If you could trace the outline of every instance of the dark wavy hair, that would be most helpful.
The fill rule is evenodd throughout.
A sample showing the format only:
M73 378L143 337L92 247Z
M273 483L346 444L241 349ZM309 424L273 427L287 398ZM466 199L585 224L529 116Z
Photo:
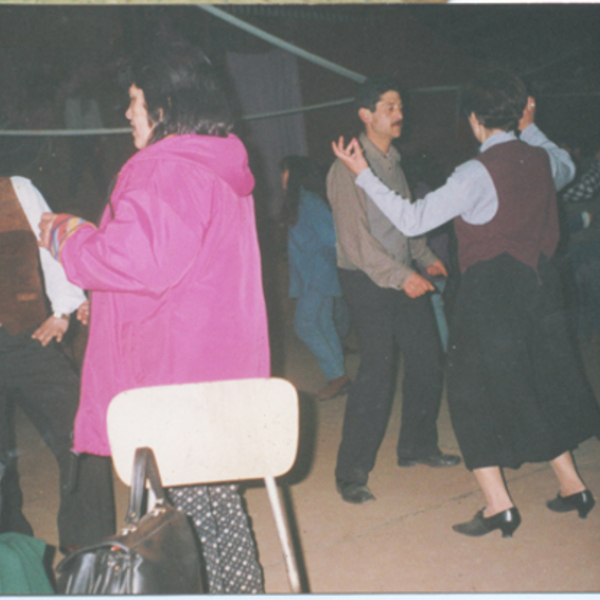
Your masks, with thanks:
M200 49L185 42L175 42L156 46L149 51L141 53L123 65L119 77L121 84L128 89L132 84L143 91L149 118L154 127L150 143L156 142L172 134L195 134L226 137L233 126L233 118L229 104L218 82L210 62Z
M280 169L282 173L287 170L289 171L281 218L284 223L291 227L297 223L300 199L300 192L301 188L314 193L320 197L325 204L329 207L326 195L326 171L322 166L307 156L301 156L291 155L283 158L280 162Z
M472 112L484 127L491 129L501 129L505 131L516 130L527 103L528 95L527 88L520 78L508 71L501 69L494 69L481 73L461 90L461 111L467 118Z
M354 99L354 104L356 109L365 108L373 112L376 110L376 105L380 100L382 95L389 91L395 91L402 97L401 89L397 81L390 77L386 76L377 76L368 79L360 85Z

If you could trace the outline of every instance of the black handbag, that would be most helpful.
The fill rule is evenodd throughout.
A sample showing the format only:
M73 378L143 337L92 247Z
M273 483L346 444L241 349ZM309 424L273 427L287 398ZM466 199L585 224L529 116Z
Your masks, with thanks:
M57 583L58 593L66 594L195 594L203 591L198 543L192 528L186 517L171 505L166 499L153 453L150 448L137 448L135 456L129 510L125 520L127 524L119 533L100 542L75 551L62 560L57 567L58 578ZM157 502L152 510L141 516L147 479Z

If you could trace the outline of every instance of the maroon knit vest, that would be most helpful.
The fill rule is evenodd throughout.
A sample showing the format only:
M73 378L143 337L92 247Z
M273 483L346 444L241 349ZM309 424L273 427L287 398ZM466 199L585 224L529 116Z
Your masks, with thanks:
M479 261L490 260L503 253L508 253L516 259L536 270L541 253L550 259L556 250L559 234L556 194L548 156L545 150L516 140L495 145L477 157L490 174L498 196L498 211L491 221L483 225L471 225L458 216L454 222L459 247L458 258L462 272Z

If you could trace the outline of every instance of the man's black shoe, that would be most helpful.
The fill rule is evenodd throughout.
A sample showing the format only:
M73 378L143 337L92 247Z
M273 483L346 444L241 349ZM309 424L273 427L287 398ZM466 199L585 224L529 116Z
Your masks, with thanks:
M367 485L354 482L345 482L340 480L336 480L336 487L341 496L344 501L355 504L361 504L370 500L374 500L375 498L367 486Z
M439 453L440 454L427 457L417 457L413 458L403 457L398 457L398 466L403 467L411 467L420 464L424 464L428 466L437 468L440 467L449 467L458 465L461 461L460 457L456 455Z

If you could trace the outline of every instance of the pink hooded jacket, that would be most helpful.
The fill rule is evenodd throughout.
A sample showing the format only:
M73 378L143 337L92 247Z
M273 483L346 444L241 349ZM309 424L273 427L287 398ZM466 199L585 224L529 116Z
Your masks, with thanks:
M106 429L106 412L112 397L126 389L158 385L270 376L267 319L261 279L261 267L252 195L254 179L248 167L246 150L238 138L230 134L227 138L193 135L168 137L138 152L124 165L111 198L98 230L85 225L66 240L60 258L71 282L92 291L90 334L83 368L81 401L75 424L74 451L110 455Z

